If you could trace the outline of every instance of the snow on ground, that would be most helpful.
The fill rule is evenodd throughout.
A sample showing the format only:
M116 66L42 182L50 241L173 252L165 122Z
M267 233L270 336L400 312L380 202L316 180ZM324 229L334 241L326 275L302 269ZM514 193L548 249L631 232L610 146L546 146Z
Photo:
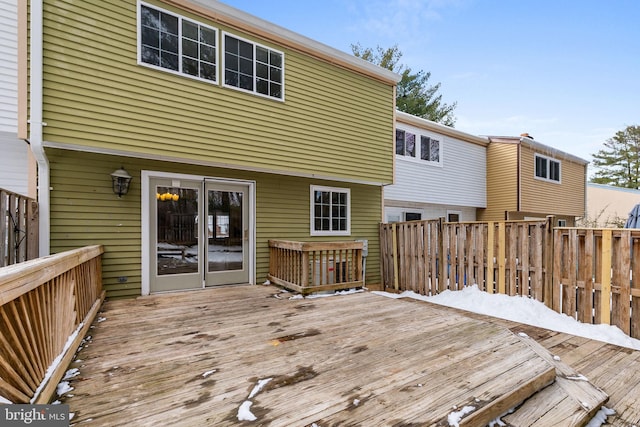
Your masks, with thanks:
M490 294L479 290L476 285L466 287L460 291L451 291L447 290L437 295L429 297L421 295L411 291L406 291L400 294L395 294L384 292L373 292L373 293L393 298L411 298L425 301L522 323L595 340L602 341L616 345L640 350L640 340L631 338L617 327L608 325L594 325L581 323L566 315L558 313L550 309L540 302L532 298L519 296L510 296L499 294Z

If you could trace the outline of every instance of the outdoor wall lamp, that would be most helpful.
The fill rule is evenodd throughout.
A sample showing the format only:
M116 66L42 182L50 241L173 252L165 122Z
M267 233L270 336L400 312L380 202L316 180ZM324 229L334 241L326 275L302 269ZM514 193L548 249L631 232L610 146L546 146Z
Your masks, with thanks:
M112 179L112 187L114 194L118 195L119 198L126 194L127 194L132 177L122 166L121 168L117 170L110 174Z

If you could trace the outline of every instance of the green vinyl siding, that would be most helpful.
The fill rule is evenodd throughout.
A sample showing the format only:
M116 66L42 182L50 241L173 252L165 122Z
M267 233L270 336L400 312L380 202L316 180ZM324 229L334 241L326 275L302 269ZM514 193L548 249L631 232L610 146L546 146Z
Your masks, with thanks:
M113 150L196 160L204 162L303 175L310 174L367 182L391 183L393 171L393 89L391 85L336 66L291 49L270 43L155 1L158 6L239 36L282 51L285 56L285 102L277 101L154 69L137 64L136 1L130 0L109 3L98 0L76 2L45 0L44 57L44 119L47 123L44 138L48 142L85 146L92 149Z
M367 283L380 284L378 227L381 217L381 188L377 187L278 175L113 156L56 149L47 149L51 170L51 252L55 253L92 244L102 244L106 247L103 259L103 281L109 297L128 297L141 295L141 170L147 170L198 175L216 178L238 179L256 181L256 283L264 283L269 265L268 239L316 241L367 239L369 243L366 277ZM310 185L322 185L351 189L351 236L310 237ZM110 173L122 166L134 177L128 194L119 199L112 191ZM127 277L127 282L119 283L119 277Z

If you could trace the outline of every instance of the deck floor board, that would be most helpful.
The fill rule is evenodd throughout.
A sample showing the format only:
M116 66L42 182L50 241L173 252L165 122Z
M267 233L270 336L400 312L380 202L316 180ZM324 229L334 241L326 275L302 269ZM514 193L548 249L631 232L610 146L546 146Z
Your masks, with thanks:
M639 400L626 394L640 390L640 353L582 338L412 300L393 300L369 293L314 299L291 299L271 286L245 286L213 289L106 302L85 346L78 353L72 368L79 368L80 375L70 380L74 390L61 399L75 413L73 424L115 426L211 425L220 426L244 425L236 419L241 405L250 399L250 410L259 420L245 425L295 426L362 425L438 425L455 406L490 401L522 381L530 380L549 365L526 346L515 332L521 331L558 356L612 396L608 406L618 411L614 426L638 424ZM248 396L259 380L273 378L254 398ZM620 375L621 367L636 368L628 375ZM616 364L608 368L602 365L611 360ZM600 362L589 360L595 353Z

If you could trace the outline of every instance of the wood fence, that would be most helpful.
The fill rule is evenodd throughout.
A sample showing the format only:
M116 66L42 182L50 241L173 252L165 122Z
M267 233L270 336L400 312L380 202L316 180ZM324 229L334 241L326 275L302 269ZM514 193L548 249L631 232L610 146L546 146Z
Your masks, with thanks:
M1 189L0 190L0 267L10 265L28 260L38 258L38 203L34 200L24 196Z
M640 278L640 230L560 228L552 228L553 216L544 221L517 221L446 223L442 220L416 221L380 225L383 288L398 291L410 290L425 295L433 295L446 290L461 290L464 286L474 284L485 292L527 296L542 302L550 308L573 317L584 323L615 325L634 338L640 338L640 280L633 281L633 277Z
M364 286L362 263L363 242L359 241L333 242L306 242L269 240L270 256L270 263L268 279L273 283L304 294L328 290L346 289Z
M0 397L14 403L48 403L81 341L87 332L105 297L102 287L101 264L102 246L87 247L0 268Z

